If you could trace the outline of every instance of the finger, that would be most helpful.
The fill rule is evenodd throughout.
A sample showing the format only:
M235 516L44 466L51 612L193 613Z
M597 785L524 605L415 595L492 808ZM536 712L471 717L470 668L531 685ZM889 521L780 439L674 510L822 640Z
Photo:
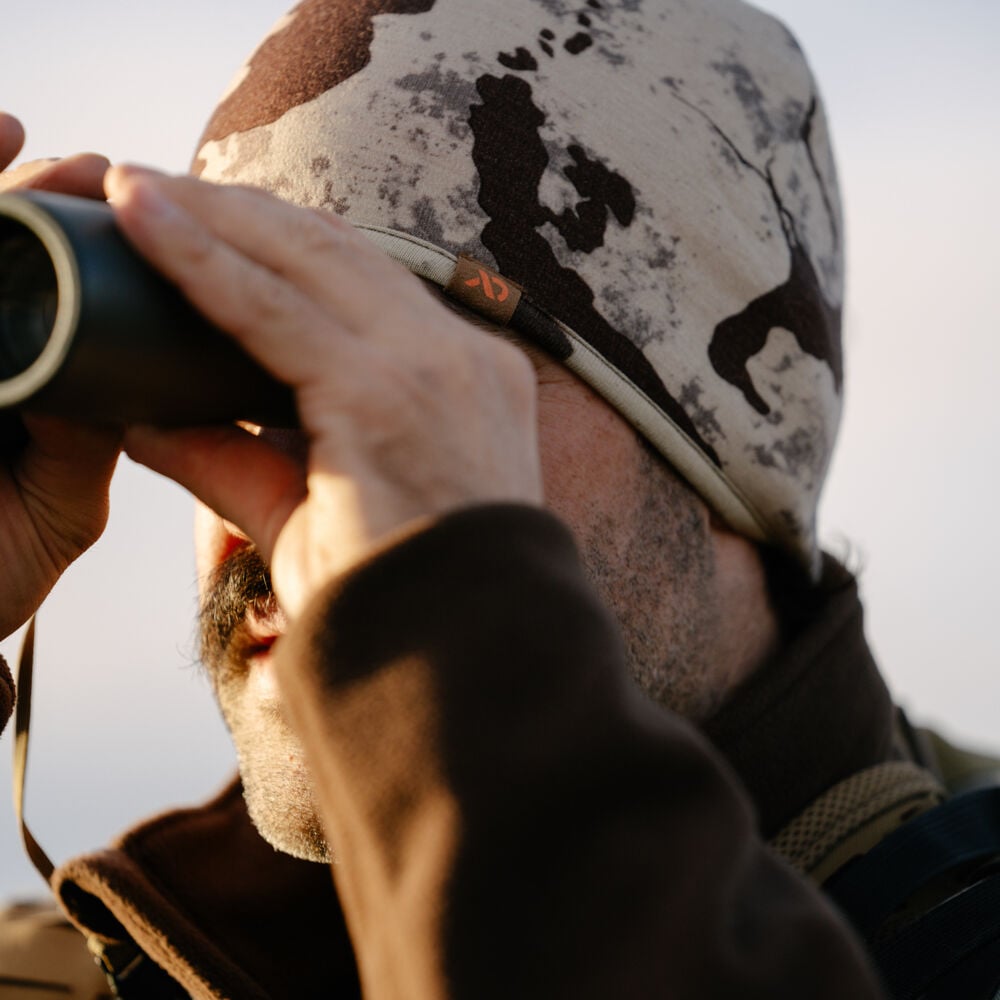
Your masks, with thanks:
M132 427L125 434L125 449L130 458L177 482L220 516L238 527L256 544L265 559L270 559L277 536L291 514L306 494L305 468L292 456L263 439L234 426L163 431L147 427Z
M50 191L101 200L104 198L103 177L109 166L108 158L92 153L84 153L61 159L31 161L3 174L0 178L0 192L25 189Z
M34 179L45 174L57 161L52 159L30 161L8 170L0 174L0 192L28 188Z
M337 320L285 277L252 260L219 237L197 217L169 198L151 174L113 169L108 184L120 229L145 258L180 288L193 305L212 322L229 333L279 379L298 388L329 376L336 380L336 355L345 341L345 330Z
M81 153L55 161L45 172L31 183L32 188L48 190L100 200L104 200L103 178L110 165L110 161L104 156L93 153Z
M22 149L25 138L24 130L19 120L8 114L0 112L0 170L5 169L13 160Z
M418 280L405 268L397 264L348 223L332 213L293 206L259 189L206 183L190 177L171 177L133 167L117 168L108 178L112 184L121 176L143 174L168 197L202 222L218 237L251 260L276 273L282 274L306 295L334 309L346 328L355 332L369 332L373 325L392 329L397 324L385 323L387 310L395 302L405 303L406 312L435 305Z

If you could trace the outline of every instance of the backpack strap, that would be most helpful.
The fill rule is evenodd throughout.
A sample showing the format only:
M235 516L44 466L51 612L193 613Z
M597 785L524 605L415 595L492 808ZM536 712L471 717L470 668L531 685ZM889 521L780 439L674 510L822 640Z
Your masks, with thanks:
M994 875L959 893L873 949L873 956L895 1000L994 1000L1000 988L1000 929L997 916L1000 912L1000 875Z
M982 998L992 1000L1000 983L1000 788L989 788L956 797L910 821L832 876L823 887L867 942L892 994L897 1000Z
M874 933L885 920L919 890L934 880L970 863L985 861L1000 855L1000 787L960 795L902 826L863 856L848 864L825 884L826 891L850 917L856 929L866 937Z

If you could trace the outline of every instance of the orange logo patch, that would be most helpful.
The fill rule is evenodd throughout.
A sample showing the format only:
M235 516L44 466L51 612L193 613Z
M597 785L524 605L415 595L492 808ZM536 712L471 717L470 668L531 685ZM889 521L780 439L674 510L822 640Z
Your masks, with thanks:
M461 253L456 260L455 270L445 289L446 293L468 307L500 325L509 323L520 302L522 291L518 284L499 275L489 267Z
M510 287L506 282L494 274L490 274L484 269L480 267L478 276L465 281L465 285L471 288L481 287L483 295L487 298L502 303L506 302L510 294Z

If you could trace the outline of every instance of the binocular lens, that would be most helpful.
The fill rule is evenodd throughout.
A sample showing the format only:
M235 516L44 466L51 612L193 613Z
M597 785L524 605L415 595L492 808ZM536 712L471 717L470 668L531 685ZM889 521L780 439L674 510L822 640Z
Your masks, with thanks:
M38 239L27 227L12 219L0 219L0 380L9 379L25 371L38 359L51 334L57 310L58 298L56 273L50 257Z

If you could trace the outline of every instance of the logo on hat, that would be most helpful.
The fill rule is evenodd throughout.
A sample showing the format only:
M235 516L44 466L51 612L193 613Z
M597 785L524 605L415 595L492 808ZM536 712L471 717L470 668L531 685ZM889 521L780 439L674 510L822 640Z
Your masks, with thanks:
M464 254L458 254L455 270L445 289L446 294L460 301L467 307L501 325L509 323L521 300L522 290L517 283L502 277L489 267Z
M476 277L467 280L463 283L470 288L482 287L482 294L487 298L502 303L506 302L510 294L510 287L506 282L496 275L488 272L481 266Z

